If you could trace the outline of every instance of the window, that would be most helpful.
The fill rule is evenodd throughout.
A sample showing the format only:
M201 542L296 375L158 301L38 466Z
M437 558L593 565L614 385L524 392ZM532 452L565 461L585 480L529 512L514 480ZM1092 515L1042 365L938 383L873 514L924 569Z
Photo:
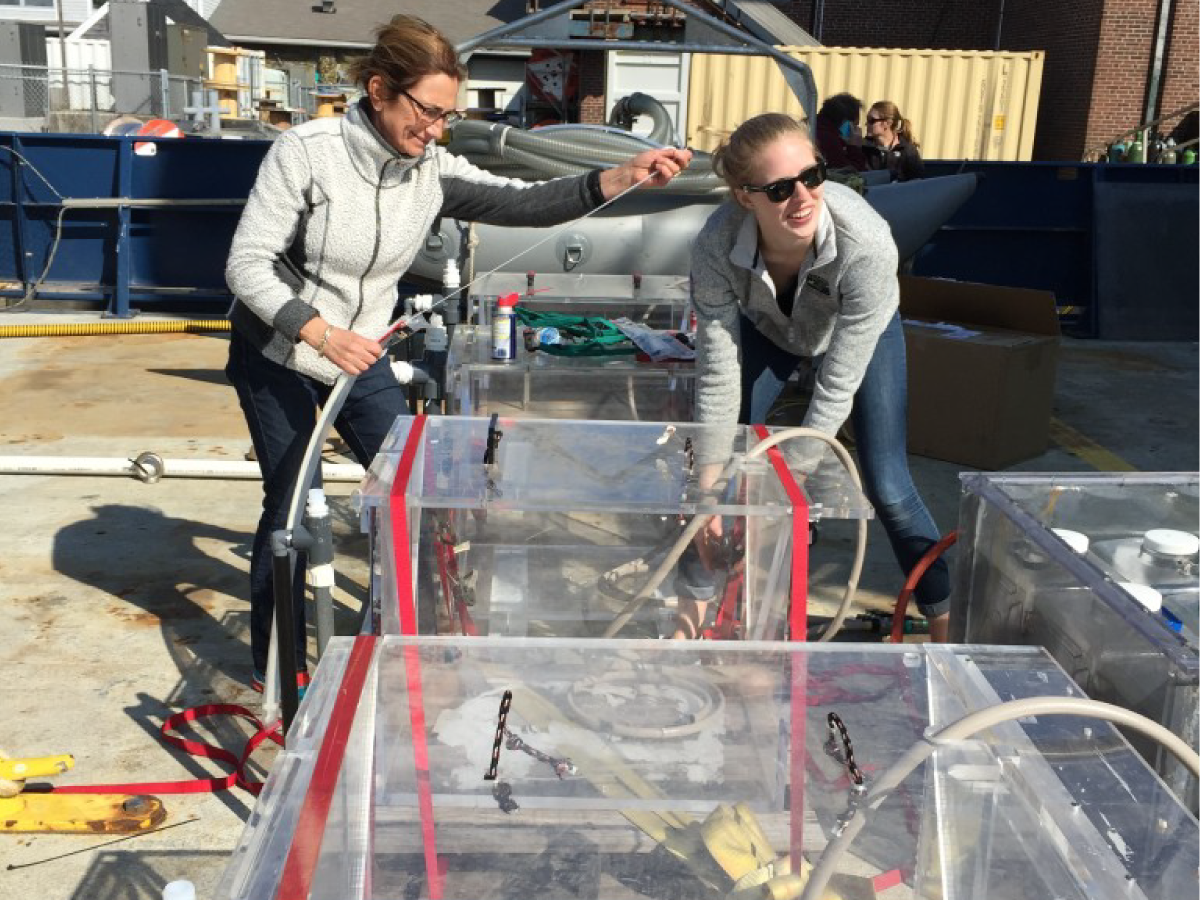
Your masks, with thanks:
M54 0L0 0L0 6L32 7L35 8L52 8L54 5Z

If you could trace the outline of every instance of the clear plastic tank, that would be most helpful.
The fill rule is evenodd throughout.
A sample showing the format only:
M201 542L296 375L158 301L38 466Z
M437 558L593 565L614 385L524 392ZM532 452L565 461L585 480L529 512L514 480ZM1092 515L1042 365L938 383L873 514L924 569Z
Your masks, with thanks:
M1200 478L1195 474L1083 474L995 475L977 473L962 475L964 493L960 516L960 553L951 622L951 638L973 642L1034 644L1046 647L1090 696L1135 710L1163 724L1195 746L1200 720L1198 709L1198 580L1194 556L1163 551L1191 551L1200 513ZM1196 781L1156 747L1138 742L1170 784L1196 808ZM1055 532L1064 529L1087 539L1068 542Z
M690 528L700 524L695 517L722 516L724 536L706 585L715 599L706 606L704 623L711 636L758 639L782 638L793 598L803 595L803 583L792 574L793 539L797 533L807 548L808 522L828 518L869 518L872 508L834 459L825 459L801 487L793 482L785 460L796 448L784 442L778 468L769 454L748 458L759 437L751 427L716 429L687 424L466 417L399 418L369 472L362 491L364 529L371 535L375 633L448 633L575 637L600 637L624 616L616 637L671 636L681 587L695 594L697 578L681 575L680 565L689 566ZM711 488L701 486L709 447L722 450ZM806 500L807 514L792 502L789 489Z
M968 713L1009 699L1080 694L1050 658L1035 648L732 643L386 637L332 640L215 895L218 900L393 900L633 900L751 898L799 896L785 872L792 859L816 864L856 799L842 739L830 742L829 713L839 716L868 787L915 743ZM1200 848L1197 824L1113 727L1095 719L1042 716L997 726L974 740L944 744L881 802L839 863L827 897L940 898L944 900L1126 900L1194 897ZM510 698L493 755L505 694Z

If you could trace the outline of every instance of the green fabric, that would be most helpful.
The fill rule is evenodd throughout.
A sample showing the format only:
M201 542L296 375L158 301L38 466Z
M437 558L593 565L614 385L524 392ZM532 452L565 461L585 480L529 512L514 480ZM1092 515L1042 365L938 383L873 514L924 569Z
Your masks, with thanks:
M521 325L530 328L555 327L563 338L563 343L539 346L539 351L552 355L578 357L582 356L631 355L637 352L636 345L609 320L596 316L585 316L539 311L519 305L515 307L516 316Z

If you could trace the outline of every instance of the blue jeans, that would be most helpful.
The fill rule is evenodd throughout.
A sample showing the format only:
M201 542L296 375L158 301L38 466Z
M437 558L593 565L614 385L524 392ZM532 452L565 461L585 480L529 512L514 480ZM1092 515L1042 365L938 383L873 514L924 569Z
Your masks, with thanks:
M906 446L907 384L904 338L899 314L895 315L880 337L855 398L851 417L865 492L885 530L900 568L906 576L923 556L941 537L914 484L908 468ZM767 338L743 317L741 321L742 366L742 402L739 421L745 424L761 424L802 358L788 353ZM949 572L944 557L933 564L918 583L914 596L923 615L930 618L949 611Z
M274 605L271 542L271 533L286 526L287 512L305 450L316 423L316 408L328 398L331 387L269 360L236 331L232 335L226 375L235 387L263 476L262 511L253 543L250 572L250 628L253 663L256 672L265 673ZM360 465L370 465L397 416L409 413L406 395L390 369L390 358L386 354L355 381L334 425ZM298 554L293 578L296 630L294 638L301 667L306 656L304 554ZM319 471L314 486L319 486Z

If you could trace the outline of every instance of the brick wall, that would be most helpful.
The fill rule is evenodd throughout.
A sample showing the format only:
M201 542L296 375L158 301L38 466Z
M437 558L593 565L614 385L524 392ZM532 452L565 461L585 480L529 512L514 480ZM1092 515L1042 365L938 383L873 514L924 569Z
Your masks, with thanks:
M1103 14L1104 0L1060 0L1054 3L1043 0L1010 0L1006 5L1001 44L1002 49L1013 51L1044 50L1046 54L1033 155L1035 159L1079 159L1087 144L1093 87Z
M825 0L820 32L822 44L834 46L947 49L993 49L1000 0ZM814 33L813 0L786 0L775 5L808 32Z
M579 96L580 122L588 124L604 124L606 120L605 84L606 78L606 59L604 51L579 51L577 55L579 68Z
M1163 89L1158 107L1160 116L1200 100L1200 0L1175 0L1164 73ZM1175 122L1167 122L1168 129Z
M1143 113L1156 23L1158 0L1107 0L1101 22L1085 150L1139 124Z

